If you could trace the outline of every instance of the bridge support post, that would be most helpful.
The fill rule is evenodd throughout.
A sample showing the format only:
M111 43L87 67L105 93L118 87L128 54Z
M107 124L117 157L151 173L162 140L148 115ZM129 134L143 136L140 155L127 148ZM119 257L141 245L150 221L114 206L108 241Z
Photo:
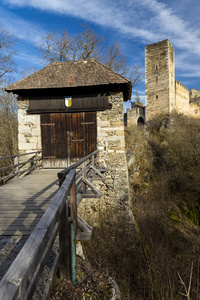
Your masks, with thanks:
M60 259L59 263L60 271L60 278L63 279L67 279L72 280L71 265L71 232L69 219L68 210L68 205L65 204L65 206L61 214L60 219L59 239L59 243Z
M92 158L92 165L94 168L95 164L95 158L93 153Z
M84 160L82 167L82 174L83 178L86 178L86 163ZM83 194L86 194L86 185L83 181Z
M19 164L19 158L20 157L16 156L14 158L14 165L18 165ZM19 168L18 166L15 168L15 172L18 172Z

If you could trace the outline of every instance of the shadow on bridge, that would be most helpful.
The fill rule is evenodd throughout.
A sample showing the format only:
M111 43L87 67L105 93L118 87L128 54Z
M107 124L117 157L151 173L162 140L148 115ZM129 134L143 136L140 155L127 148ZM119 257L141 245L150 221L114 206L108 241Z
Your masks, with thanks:
M46 170L37 170L21 179L14 180L5 185L0 187L0 208L1 212L0 221L0 235L3 236L26 236L30 234L42 216L48 206L55 195L58 189L58 179L56 179L58 170Z
M2 278L25 243L27 239L41 218L57 191L59 186L58 179L54 180L57 176L58 170L37 170L23 178L14 180L5 185L0 187L0 208L1 212L0 221L0 253L8 249L8 253L4 258L2 254L2 258L0 264L1 269L0 274L0 279ZM51 183L49 183L51 179Z

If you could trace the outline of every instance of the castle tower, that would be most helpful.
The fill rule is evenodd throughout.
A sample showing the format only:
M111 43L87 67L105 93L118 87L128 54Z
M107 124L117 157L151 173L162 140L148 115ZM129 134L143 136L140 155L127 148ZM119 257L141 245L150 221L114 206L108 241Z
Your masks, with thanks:
M175 81L174 54L174 50L169 40L168 39L160 42L149 45L145 47L145 85L146 107L146 121L150 120L154 116L162 112L165 113L170 113L175 106Z

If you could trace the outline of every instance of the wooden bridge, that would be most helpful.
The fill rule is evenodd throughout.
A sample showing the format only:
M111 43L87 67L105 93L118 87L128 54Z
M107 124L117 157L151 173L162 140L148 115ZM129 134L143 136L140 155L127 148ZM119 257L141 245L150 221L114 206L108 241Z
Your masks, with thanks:
M20 164L16 162L10 167L14 169L11 174L1 177L5 180L18 174L24 172L29 174L19 179L13 180L0 187L0 207L1 211L0 222L0 236L25 235L29 237L21 251L0 283L0 299L4 300L9 299L30 299L37 285L38 280L57 235L59 232L59 253L54 263L52 270L50 282L52 283L57 267L59 266L61 278L67 278L75 281L76 276L74 266L75 254L75 238L80 240L91 238L92 228L82 218L77 215L77 207L82 198L90 198L101 197L101 194L92 183L93 180L104 180L105 176L101 174L107 170L98 162L98 150L94 152L64 170L54 169L37 169L33 171L38 165L39 159L36 153L32 159ZM44 298L48 296L52 284L48 285ZM24 166L27 162L31 163L29 168L18 169L20 166ZM8 167L4 167L0 169L7 170Z

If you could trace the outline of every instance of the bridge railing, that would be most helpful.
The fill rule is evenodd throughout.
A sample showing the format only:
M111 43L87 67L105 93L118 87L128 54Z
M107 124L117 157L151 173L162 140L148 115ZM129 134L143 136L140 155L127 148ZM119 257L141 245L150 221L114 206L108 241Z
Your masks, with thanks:
M82 175L85 176L87 175L85 173L87 168L88 170L89 168L88 162L91 166L91 163L94 167L98 160L98 150L95 150L95 151L86 156L77 162L58 173L59 182L59 186L61 186L67 175L72 169L76 169L80 168L81 171L82 169Z
M39 276L41 274L47 258L52 248L58 232L59 232L59 255L55 260L52 272L56 273L56 268L58 264L58 260L59 258L60 270L60 274L61 278L71 279L70 251L70 225L68 211L68 207L71 203L74 207L76 194L75 187L75 178L76 172L75 170L71 170L49 206L28 239L20 252L0 283L0 300L7 300L20 299L22 300L31 299L37 284ZM71 191L71 199L67 198Z
M91 228L88 224L77 215L77 206L83 197L91 197L100 196L99 192L88 179L91 171L93 175L99 175L102 181L104 176L96 168L98 164L98 151L95 151L58 174L60 181L60 187L54 198L18 255L3 278L0 283L0 300L12 300L16 299L25 300L31 299L43 270L47 259L58 233L59 233L59 251L51 269L50 278L46 286L46 290L42 299L47 299L49 295L58 266L60 271L60 277L72 280L75 285L76 281L76 247L75 238L78 237L78 227L82 232L84 239L88 239L89 232ZM88 194L85 185L89 186L95 192L92 195ZM78 194L82 196L78 200ZM80 181L83 185L81 190Z
M27 153L14 155L8 156L0 157L0 162L5 165L5 161L10 160L11 158L12 163L3 167L0 168L0 182L5 182L10 179L16 176L20 175L24 173L30 172L39 166L39 162L41 159L40 155L42 151L35 151L33 152ZM28 156L30 157L28 159L23 161L19 163L19 158L23 156Z

